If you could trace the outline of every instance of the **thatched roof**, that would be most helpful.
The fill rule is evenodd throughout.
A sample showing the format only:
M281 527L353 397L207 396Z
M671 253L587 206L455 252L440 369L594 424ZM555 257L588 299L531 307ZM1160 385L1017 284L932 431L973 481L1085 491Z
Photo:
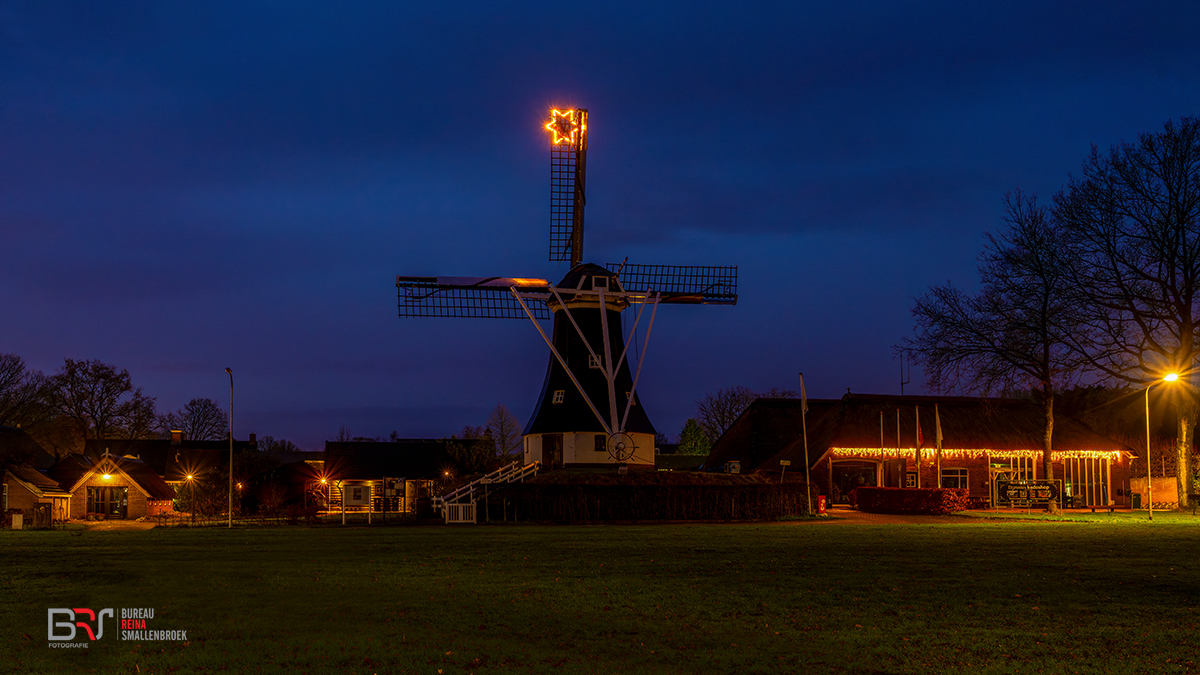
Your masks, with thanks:
M943 448L948 451L989 452L997 456L1041 453L1045 414L1039 404L1029 400L993 398L848 394L817 417L817 407L810 401L807 460L812 467L832 450L846 451L859 450L864 455L875 453L897 455L897 410L899 414L899 447L901 455L911 457L917 445L916 419L918 409L924 450L936 448L935 407L943 430ZM742 471L778 470L779 460L789 460L797 467L803 466L805 460L802 440L796 435L784 444L763 442L749 434L734 434L723 447L715 447L707 467L713 468L730 458L742 461ZM1056 413L1052 443L1056 455L1080 455L1094 453L1119 453L1129 457L1137 454L1132 448L1094 432L1079 422ZM779 406L752 406L729 431L741 426L756 429L799 429L799 405L790 408ZM772 416L791 416L793 421L761 419ZM726 441L727 432L717 446ZM726 459L717 457L718 449Z
M728 461L740 461L743 471L753 470L794 441L802 437L801 400L788 398L761 398L754 401L714 444L703 466L709 470L717 470ZM809 399L807 421L810 438L815 422L840 403L838 399Z

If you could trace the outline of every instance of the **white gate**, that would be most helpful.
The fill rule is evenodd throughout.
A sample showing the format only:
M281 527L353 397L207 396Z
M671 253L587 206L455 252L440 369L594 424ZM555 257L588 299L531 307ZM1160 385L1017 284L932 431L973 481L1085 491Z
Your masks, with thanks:
M476 520L476 511L474 502L467 502L465 503L450 503L444 504L446 524L466 523L475 524Z

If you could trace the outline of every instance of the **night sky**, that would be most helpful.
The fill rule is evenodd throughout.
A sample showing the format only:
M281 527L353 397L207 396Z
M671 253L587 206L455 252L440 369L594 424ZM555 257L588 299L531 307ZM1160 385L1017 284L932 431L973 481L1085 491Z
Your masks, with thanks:
M483 421L498 402L526 422L540 390L549 353L529 321L397 319L395 275L562 277L567 267L547 261L550 144L542 127L549 106L586 106L591 122L585 261L738 266L741 271L738 306L664 306L657 316L639 391L658 430L674 437L704 393L734 385L796 388L802 370L810 396L899 392L899 367L891 348L912 331L911 298L948 279L971 290L984 233L1000 227L1004 193L1019 188L1049 200L1090 153L1200 110L1200 2L651 3L155 2L0 2L0 352L18 353L34 368L53 374L66 356L123 366L165 412L197 396L228 401L227 365L235 374L235 433L281 436L313 450L345 427L361 436L441 437ZM924 392L919 371L905 392Z

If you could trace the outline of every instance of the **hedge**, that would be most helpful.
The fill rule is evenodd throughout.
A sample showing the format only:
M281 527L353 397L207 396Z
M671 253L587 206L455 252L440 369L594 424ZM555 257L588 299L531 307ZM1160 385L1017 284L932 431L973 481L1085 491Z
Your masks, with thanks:
M676 485L666 484L549 484L525 483L505 486L495 494L515 506L517 517L523 520L560 521L706 520L768 520L806 514L805 484L801 483L768 484L764 483Z
M862 512L889 514L942 515L969 509L968 490L959 488L902 488L880 487L860 487L853 490L850 496L851 502Z

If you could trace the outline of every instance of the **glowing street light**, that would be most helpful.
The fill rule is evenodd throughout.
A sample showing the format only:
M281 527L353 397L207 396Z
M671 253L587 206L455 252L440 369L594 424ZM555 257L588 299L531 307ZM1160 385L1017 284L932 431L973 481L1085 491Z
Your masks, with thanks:
M194 486L193 475L189 474L185 477L189 484L190 490L189 510L191 514L191 519L194 526L195 520Z
M228 517L228 527L232 529L233 474L233 412L233 377L231 368L227 367L223 370L229 375L230 385L229 437L229 464Z
M1179 378L1178 373L1171 373L1158 380L1152 381L1146 385L1145 390L1146 437L1147 489L1147 497L1148 519L1153 521L1152 481L1150 455L1150 427L1149 404L1149 391L1151 387L1159 382L1176 382Z

